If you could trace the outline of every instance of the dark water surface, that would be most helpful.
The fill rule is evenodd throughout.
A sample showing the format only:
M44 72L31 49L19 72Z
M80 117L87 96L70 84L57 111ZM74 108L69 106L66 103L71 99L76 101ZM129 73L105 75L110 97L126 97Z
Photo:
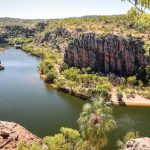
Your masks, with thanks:
M24 52L13 47L8 47L6 51L0 53L0 58L4 66L5 66L5 70L0 72L0 120L13 121L19 123L28 129L32 132L41 137L47 135L52 135L58 132L62 126L76 128L77 126L76 122L84 102L78 98L59 92L53 89L49 89L39 77L37 70L37 67L40 62L40 59L29 55Z
M66 127L77 128L76 120L79 116L79 114L84 103L84 101L78 98L59 92L54 89L49 89L39 77L37 71L37 67L40 62L38 58L31 56L20 50L18 50L13 47L7 47L5 51L0 53L0 59L6 68L5 70L0 72L0 120L11 121L17 122L22 125L35 134L41 137L48 135L52 135L59 132L59 130L62 126ZM127 131L132 130L138 131L141 136L150 136L150 107L122 107L114 106L114 115L118 125L118 128L113 131L109 134L109 142L108 146L103 149L107 150L115 150L116 139L122 137Z

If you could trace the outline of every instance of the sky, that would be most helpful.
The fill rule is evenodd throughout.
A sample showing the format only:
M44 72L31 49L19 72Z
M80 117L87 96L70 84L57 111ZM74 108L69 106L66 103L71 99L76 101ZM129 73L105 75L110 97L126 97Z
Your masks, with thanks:
M123 2L120 0L0 0L0 17L10 17L28 19L44 19L59 18L76 17L90 15L106 15L125 14L131 7L131 5L127 2Z

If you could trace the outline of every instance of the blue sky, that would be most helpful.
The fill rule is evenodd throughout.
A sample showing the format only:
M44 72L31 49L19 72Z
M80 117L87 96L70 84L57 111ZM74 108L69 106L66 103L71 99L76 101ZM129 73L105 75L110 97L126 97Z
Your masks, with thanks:
M75 17L89 15L106 15L121 14L125 14L130 7L131 9L131 5L127 2L121 2L121 0L0 0L0 17L6 17L25 18L34 19L41 18L45 19L56 18Z

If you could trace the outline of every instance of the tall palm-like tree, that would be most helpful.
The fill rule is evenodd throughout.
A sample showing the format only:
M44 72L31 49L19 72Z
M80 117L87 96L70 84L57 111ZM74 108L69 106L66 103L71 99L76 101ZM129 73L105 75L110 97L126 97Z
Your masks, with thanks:
M104 104L103 100L100 97L99 99L92 102L93 103L88 103L83 106L83 109L79 119L78 118L78 123L81 133L83 137L89 144L92 148L90 149L94 149L98 150L102 147L106 145L108 140L107 139L107 133L116 127L116 124L113 118L112 113L112 109Z

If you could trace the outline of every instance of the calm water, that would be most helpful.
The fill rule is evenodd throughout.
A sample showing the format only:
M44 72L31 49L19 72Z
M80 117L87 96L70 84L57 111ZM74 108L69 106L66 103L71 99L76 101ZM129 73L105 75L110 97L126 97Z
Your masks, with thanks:
M76 128L77 126L76 121L79 116L83 103L80 99L57 91L53 89L48 89L44 83L39 77L37 71L37 67L40 61L40 60L35 57L27 55L27 54L20 50L17 50L13 47L8 47L6 51L0 53L0 58L2 62L6 68L5 70L0 72L0 120L13 121L19 123L34 133L39 136L52 135L58 132L62 126Z
M13 47L7 47L7 50L3 52L0 52L0 58L5 66L6 68L5 70L0 72L0 120L13 121L18 123L22 125L35 134L41 137L48 135L52 135L59 132L60 127L64 126L65 127L77 128L76 120L79 116L84 101L75 97L59 92L53 89L49 89L39 77L37 73L37 66L41 61L35 57L29 55L20 50L17 50ZM116 140L124 135L127 131L132 130L139 131L141 136L150 136L150 107L118 107L113 107L114 111L114 115L118 125L118 128L109 134L109 140L110 142L107 147L103 148L106 150L115 150L115 144Z

